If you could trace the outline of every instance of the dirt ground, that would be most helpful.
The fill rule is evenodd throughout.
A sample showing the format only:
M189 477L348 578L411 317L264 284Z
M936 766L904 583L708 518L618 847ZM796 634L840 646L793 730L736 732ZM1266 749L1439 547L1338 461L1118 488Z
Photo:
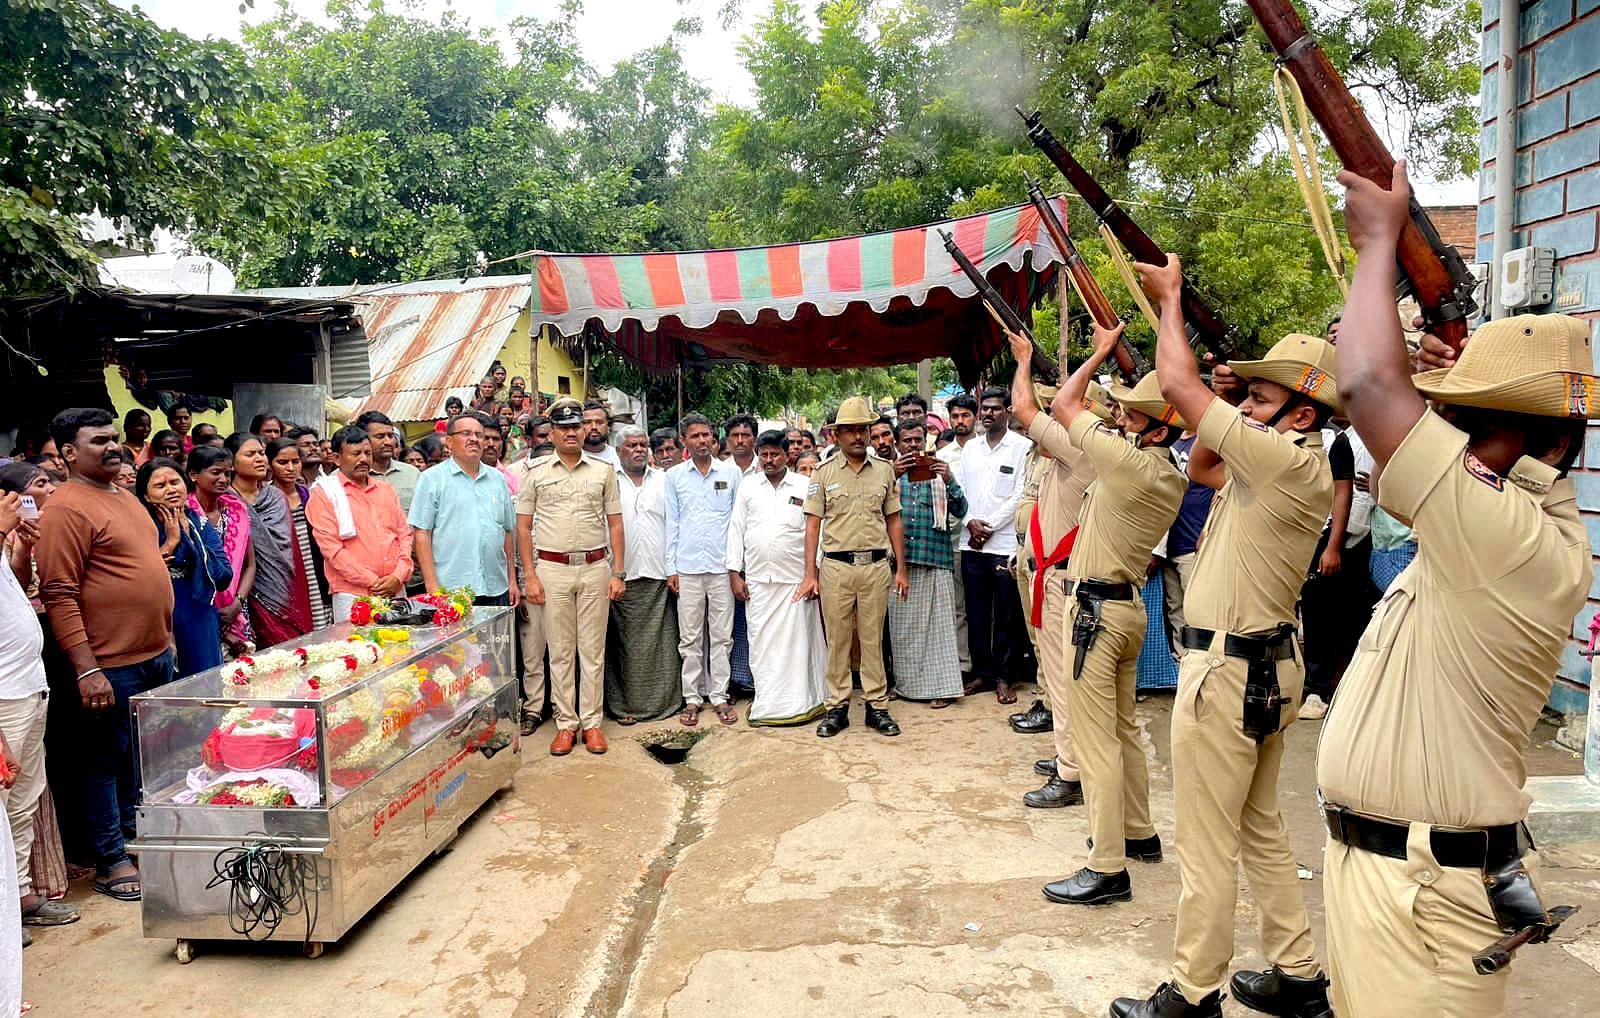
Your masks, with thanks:
M528 742L515 786L477 813L448 851L421 867L344 940L313 961L289 945L202 945L193 965L175 963L172 942L141 939L137 908L74 888L83 922L40 932L25 954L26 994L42 1018L103 1013L110 1001L123 1015L422 1018L491 1018L742 1015L954 1016L976 1014L1102 1016L1112 996L1147 993L1168 974L1178 890L1176 862L1133 866L1134 902L1093 910L1050 904L1038 888L1083 864L1084 810L1027 810L1019 795L1038 784L1030 764L1049 753L1049 738L1012 735L994 698L986 694L937 713L912 703L895 705L906 734L887 740L859 724L826 743L806 728L784 731L713 727L682 764L667 767L648 754L639 740L680 731L675 723L607 729L613 750L605 756L548 757L549 726ZM1550 944L1526 950L1515 964L1511 1014L1547 1018L1590 1016L1600 995L1600 871L1544 870L1546 901L1584 906ZM1281 788L1297 858L1315 874L1303 884L1321 946L1321 830L1314 811L1312 757L1318 724L1291 727ZM1152 804L1157 827L1171 849L1170 697L1157 694L1139 707L1152 752ZM1533 773L1574 773L1581 765L1539 729L1529 758ZM1260 965L1253 901L1240 893L1236 965Z

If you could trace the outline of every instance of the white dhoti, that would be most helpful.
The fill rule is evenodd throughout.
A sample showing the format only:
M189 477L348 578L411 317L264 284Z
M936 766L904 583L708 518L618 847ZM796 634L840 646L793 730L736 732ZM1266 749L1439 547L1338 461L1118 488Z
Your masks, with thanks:
M778 726L804 723L822 714L826 691L827 647L817 600L794 602L798 583L748 581L750 596L746 609L749 631L750 666L755 682L755 696L747 718L752 725Z

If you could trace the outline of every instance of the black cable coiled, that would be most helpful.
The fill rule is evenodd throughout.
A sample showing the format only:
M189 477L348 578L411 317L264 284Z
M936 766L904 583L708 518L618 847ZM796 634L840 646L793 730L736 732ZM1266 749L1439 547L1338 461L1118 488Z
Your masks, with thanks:
M271 939L285 919L302 914L306 917L304 944L309 944L316 924L319 906L319 884L317 860L314 855L288 852L283 843L262 840L220 850L213 860L214 875L207 885L207 891L227 883L229 890L228 919L233 932L250 940Z

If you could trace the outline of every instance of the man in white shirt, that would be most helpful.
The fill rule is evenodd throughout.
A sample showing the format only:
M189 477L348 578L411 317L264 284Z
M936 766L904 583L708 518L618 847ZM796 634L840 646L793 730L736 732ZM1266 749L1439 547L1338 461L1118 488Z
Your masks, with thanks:
M756 454L756 443L759 426L755 418L747 414L736 414L723 422L723 431L727 460L740 470L741 483L761 474L762 469ZM733 696L753 696L754 681L750 660L747 607L744 601L735 599L731 649L729 691Z
M968 614L968 636L973 675L966 691L970 694L992 684L1001 703L1014 703L1016 698L1009 685L1024 636L1019 595L1008 565L1017 548L1014 520L1024 484L1025 458L1032 442L1009 429L1009 395L1003 388L985 389L978 406L983 433L963 445L956 474L969 502L960 544L962 576Z
M605 462L616 469L622 469L618 451L611 446L609 407L604 400L590 399L583 404L582 415L583 439L583 451L589 455Z
M666 473L651 466L651 442L644 429L630 425L621 429L617 453L622 465L618 472L625 550L623 597L610 605L609 644L606 655L605 700L608 709L623 724L664 719L676 713L681 697L676 599L666 584Z
M744 479L736 496L727 542L727 568L734 597L746 604L750 630L750 660L756 693L747 718L752 725L798 725L821 715L826 692L827 647L816 600L794 598L804 578L806 518L803 508L808 489L808 478L788 469L784 433L775 430L760 434L756 453L763 476Z

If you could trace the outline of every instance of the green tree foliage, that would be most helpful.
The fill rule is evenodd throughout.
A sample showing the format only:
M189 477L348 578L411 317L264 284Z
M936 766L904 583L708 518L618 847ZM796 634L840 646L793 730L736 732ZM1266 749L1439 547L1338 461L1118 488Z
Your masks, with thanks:
M0 6L0 293L25 294L95 281L94 252L84 238L81 217L97 213L123 226L132 238L146 237L159 228L185 228L199 215L219 212L218 198L225 190L244 196L241 205L281 186L250 154L256 135L245 109L254 93L239 51L225 44L198 42L176 32L161 30L142 14L123 10L107 0L8 0Z

